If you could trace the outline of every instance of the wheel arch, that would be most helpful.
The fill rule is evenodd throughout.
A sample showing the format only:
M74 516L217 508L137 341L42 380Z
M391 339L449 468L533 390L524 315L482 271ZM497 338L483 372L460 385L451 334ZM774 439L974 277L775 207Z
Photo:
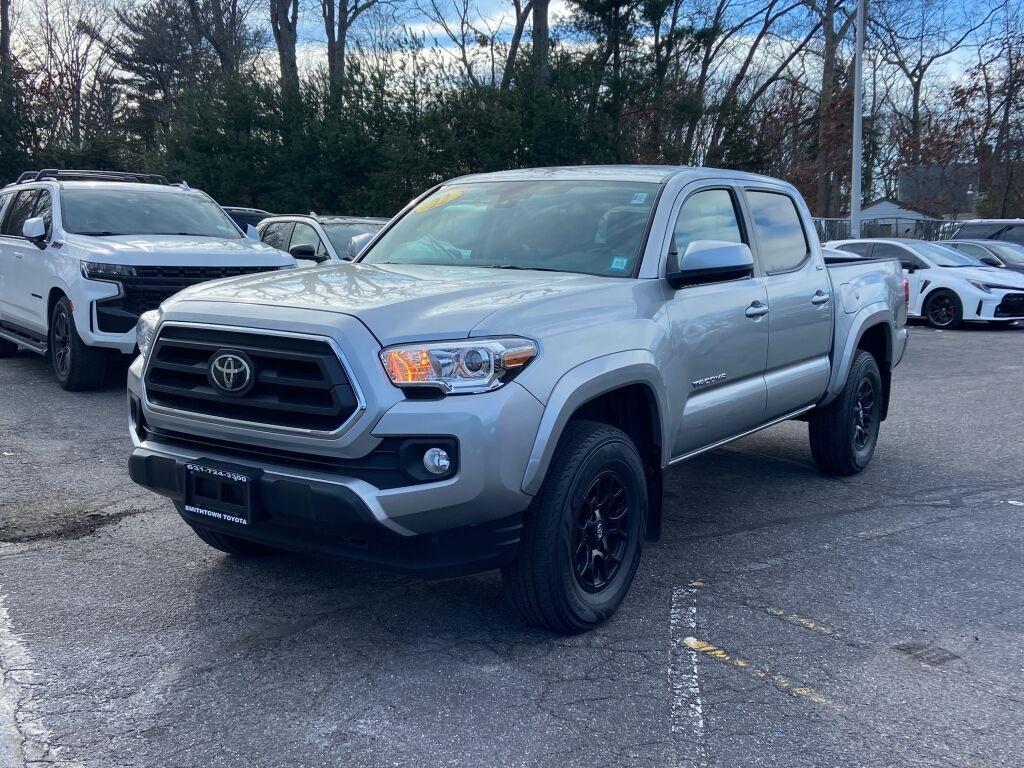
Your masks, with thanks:
M660 534L661 516L662 476L670 449L669 426L672 422L663 380L650 352L637 350L605 356L580 365L563 375L549 397L526 469L523 484L524 492L534 495L540 490L559 440L569 422L582 419L609 424L622 430L633 439L644 464L648 482L649 507L645 536L652 541Z
M887 412L889 385L894 358L896 326L894 315L887 306L876 304L865 307L856 315L851 323L841 351L837 349L833 359L833 369L826 395L818 406L824 406L833 401L842 390L850 371L857 352L863 349L872 353L875 357L882 375L885 391L883 401L883 419Z
M45 324L47 335L48 336L50 328L50 320L52 316L54 307L61 298L69 298L67 293L61 286L55 286L50 288L47 298L47 307L45 319Z

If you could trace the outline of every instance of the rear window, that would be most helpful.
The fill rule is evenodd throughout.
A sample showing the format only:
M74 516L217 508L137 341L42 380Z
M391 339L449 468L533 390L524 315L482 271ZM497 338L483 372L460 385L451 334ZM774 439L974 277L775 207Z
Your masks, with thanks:
M860 256L867 256L872 245L868 243L845 243L837 246L837 249L856 254Z

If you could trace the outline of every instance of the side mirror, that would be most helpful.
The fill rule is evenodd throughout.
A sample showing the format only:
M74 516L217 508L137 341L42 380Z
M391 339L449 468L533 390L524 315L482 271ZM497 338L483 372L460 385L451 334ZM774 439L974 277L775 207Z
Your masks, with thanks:
M259 232L256 227L251 224L247 224L245 230L245 234L248 239L256 241L260 241L261 237Z
M750 277L753 273L754 263L750 249L746 244L723 241L702 240L690 242L681 256L677 251L670 252L666 272L666 278L673 287L678 288L691 285Z
M35 217L27 219L23 222L22 231L23 236L38 247L42 248L45 247L46 228L45 220L41 217Z
M319 263L327 260L327 256L317 256L316 249L312 244L298 244L293 246L289 249L289 253L293 258L297 259L313 261Z
M373 239L375 233L363 233L352 238L347 247L347 251L344 258L349 261L353 260L362 253L369 241Z
M1002 267L1006 266L997 258L992 256L987 256L978 258L983 263L989 266L996 267Z

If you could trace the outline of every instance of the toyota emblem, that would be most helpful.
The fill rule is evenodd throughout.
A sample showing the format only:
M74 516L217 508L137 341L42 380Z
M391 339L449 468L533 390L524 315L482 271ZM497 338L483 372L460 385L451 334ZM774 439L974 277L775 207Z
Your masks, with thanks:
M252 365L247 356L239 352L221 352L214 356L209 365L209 377L212 383L223 392L234 395L240 395L247 391L253 382L253 372Z

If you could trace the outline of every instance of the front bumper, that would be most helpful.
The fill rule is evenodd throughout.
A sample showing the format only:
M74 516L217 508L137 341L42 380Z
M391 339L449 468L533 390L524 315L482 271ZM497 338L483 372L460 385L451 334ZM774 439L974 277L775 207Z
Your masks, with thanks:
M519 546L522 514L518 512L496 519L437 532L410 536L400 535L383 526L363 496L341 483L292 476L266 469L259 477L252 522L245 527L189 513L184 505L185 465L190 461L138 446L129 459L130 475L135 482L173 500L180 515L189 525L210 529L282 549L343 558L376 566L399 570L425 578L446 578L499 568L512 560Z
M359 552L342 541L347 537L364 542L407 543L393 551L415 550L426 536L461 542L463 558L478 570L500 561L514 545L502 544L500 558L487 541L469 546L479 533L492 529L506 543L507 529L533 498L522 490L523 478L543 412L543 404L515 381L493 392L431 400L406 399L387 379L377 357L380 346L362 325L353 319L337 315L325 335L322 312L295 311L292 317L317 321L315 326L301 321L279 329L283 332L318 334L332 340L343 352L364 398L364 406L345 428L335 433L312 434L151 407L145 395L143 358L135 360L128 373L130 433L133 441L133 479L179 504L183 503L181 468L187 462L207 459L262 470L268 484L291 489L286 497L275 491L266 494L261 523L231 533L245 538L276 537L275 546L312 551L327 549L343 556ZM449 439L458 445L458 465L454 476L438 481L411 483L384 482L346 467L382 450L390 440ZM450 556L437 549L440 567L449 570ZM424 568L414 551L408 564L419 573ZM168 435L186 436L187 440L168 440ZM402 568L401 556L390 564Z

